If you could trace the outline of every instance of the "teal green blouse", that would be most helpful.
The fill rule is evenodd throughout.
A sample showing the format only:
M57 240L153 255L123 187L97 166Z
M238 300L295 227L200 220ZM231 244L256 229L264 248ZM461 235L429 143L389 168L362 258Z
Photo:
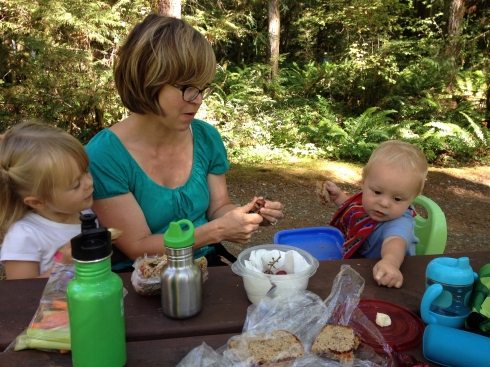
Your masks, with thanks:
M183 186L172 189L160 185L151 180L132 157L115 134L108 129L102 130L86 145L86 150L90 159L90 165L89 169L94 179L94 200L109 198L131 192L140 206L143 212L152 234L160 234L165 232L170 222L185 219L191 220L196 228L208 222L206 215L210 199L207 175L211 173L217 175L227 173L229 166L226 151L221 137L217 129L205 122L195 119L191 124L194 146L194 155L192 171L188 180ZM132 213L126 213L130 217Z

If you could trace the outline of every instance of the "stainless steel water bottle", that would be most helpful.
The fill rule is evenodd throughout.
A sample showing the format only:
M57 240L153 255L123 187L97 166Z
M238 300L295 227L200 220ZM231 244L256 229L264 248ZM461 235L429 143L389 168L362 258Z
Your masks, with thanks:
M75 263L75 278L68 283L67 290L67 296L73 367L123 367L126 363L126 351L123 298L123 285L120 277L111 271L111 262L110 258L112 253L111 234L106 228L96 228L95 222L96 216L91 214L81 216L82 224L82 233L71 240L72 253Z
M161 271L161 300L163 312L166 316L176 319L181 319L191 317L197 314L201 311L202 303L202 273L199 266L194 263L193 258L194 230L193 222L184 219L177 222L171 222L168 229L164 235L164 242L166 247L167 261ZM188 227L184 232L181 226L183 225Z

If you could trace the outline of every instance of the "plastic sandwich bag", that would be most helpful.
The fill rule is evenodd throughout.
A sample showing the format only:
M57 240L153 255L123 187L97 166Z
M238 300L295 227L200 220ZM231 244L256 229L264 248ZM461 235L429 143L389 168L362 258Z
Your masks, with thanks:
M54 263L53 269L43 291L39 305L34 316L26 329L6 348L5 352L10 351L18 351L26 349L38 349L50 352L54 352L63 353L71 350L71 343L66 292L68 284L75 276L75 269L74 264L68 264ZM127 295L127 290L123 287L123 295Z
M39 349L54 352L65 352L71 350L70 334L66 296L66 291L68 283L75 276L74 265L55 263L42 295L39 306L27 329L21 333L9 347L4 351L17 351L25 349Z
M187 355L176 367L213 367L230 366L230 362L226 358L216 351L214 350L204 342L203 342L201 346L195 348L190 352Z
M283 365L294 367L321 366L331 367L344 366L341 362L317 356L311 353L311 346L325 324L330 323L350 326L361 337L368 335L370 340L375 340L384 346L385 354L379 355L368 345L361 342L354 354L354 360L350 362L348 366L371 367L410 367L418 364L398 364L402 360L403 354L396 355L392 349L384 340L381 334L357 306L364 287L364 279L348 265L343 265L335 278L330 295L324 301L317 295L306 290L288 293L271 290L265 298L261 300L259 304L249 306L242 334L231 337L226 344L214 351L225 359L216 358L213 362L212 367L227 366L246 367L251 365L250 349L253 342L260 339L266 333L272 333L278 330L285 330L295 335L299 340L304 348L304 353ZM191 357L205 353L202 345L193 350L185 359L186 363L178 366L183 367L201 366L200 361Z
M131 281L134 289L139 295L149 296L156 295L161 293L161 280L160 273L162 268L167 262L167 255L158 255L148 256L146 254L142 257L138 257L133 264L134 270L131 276ZM202 274L202 280L203 284L208 278L207 260L204 256L194 259L194 263L200 267Z

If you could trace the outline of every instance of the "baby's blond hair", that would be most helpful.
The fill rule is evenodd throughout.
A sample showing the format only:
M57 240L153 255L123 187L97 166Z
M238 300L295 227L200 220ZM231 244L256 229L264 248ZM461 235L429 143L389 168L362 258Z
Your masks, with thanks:
M420 179L417 196L421 194L424 186L428 171L428 164L425 156L419 148L409 143L396 140L390 140L382 143L373 151L368 162L364 167L362 173L362 179L364 180L369 174L373 166L377 164L384 164L405 171L410 171L415 175L417 175Z

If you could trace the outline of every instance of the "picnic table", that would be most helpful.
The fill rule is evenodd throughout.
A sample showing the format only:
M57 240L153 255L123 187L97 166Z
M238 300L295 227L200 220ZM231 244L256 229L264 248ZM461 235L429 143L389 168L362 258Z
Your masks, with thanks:
M204 342L214 349L225 345L231 336L241 334L248 308L251 304L246 295L241 277L234 274L228 266L209 268L209 278L203 286L203 307L201 313L189 319L174 320L162 315L160 296L141 296L133 288L131 282L131 273L123 273L119 274L128 292L124 300L127 349L127 366L175 366L194 348L199 346ZM406 257L401 269L404 275L404 286L399 289L378 286L372 276L372 268L377 259L357 259L320 261L320 265L316 273L309 279L308 290L325 299L330 293L334 279L343 265L348 265L365 279L365 287L360 298L374 299L394 303L420 316L419 307L422 296L425 291L425 268L432 258L443 256L458 257L468 256L474 271L478 271L480 267L490 262L490 252L480 252ZM0 304L0 350L4 350L28 325L36 311L47 279L31 279L27 280L0 280L0 293L2 297ZM59 354L36 350L0 353L0 366L8 367L39 366L72 366L71 354ZM431 366L438 366L426 361L423 356L422 344L403 353L410 354Z

